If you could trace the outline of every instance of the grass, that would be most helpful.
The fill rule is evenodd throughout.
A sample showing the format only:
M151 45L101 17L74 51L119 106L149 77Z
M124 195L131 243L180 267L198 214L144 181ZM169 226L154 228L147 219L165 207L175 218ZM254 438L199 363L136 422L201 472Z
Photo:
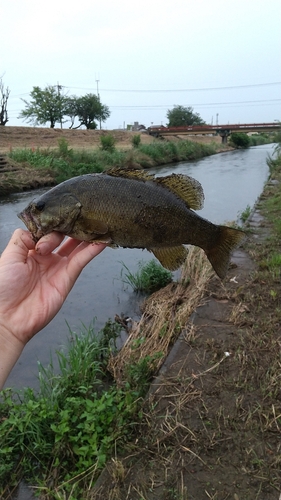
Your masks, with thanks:
M43 186L56 184L75 176L90 173L98 173L113 167L118 167L135 169L146 168L181 161L193 161L216 153L219 147L217 143L203 144L186 140L180 140L176 142L156 139L151 144L141 144L141 135L134 135L130 148L118 150L115 146L115 141L111 133L100 137L100 148L91 151L83 150L75 150L69 147L69 144L65 138L58 139L58 149L27 148L10 150L9 157L11 161L16 162L21 171L11 172L8 177L2 175L0 179L0 194L5 194L11 192ZM272 142L274 137L262 135L250 137L250 144L254 145Z
M121 271L121 278L124 283L130 285L136 293L137 292L152 293L164 287L172 281L172 273L164 268L158 263L153 259L146 263L142 261L138 264L139 269L135 274L130 271L126 265L122 263L123 267Z
M244 223L247 221L250 215L252 210L250 205L247 205L245 209L243 210L245 211L240 212L238 215L241 221Z
M0 495L2 499L8 498L22 477L27 481L36 486L36 491L46 498L85 498L83 491L87 489L89 482L93 482L101 469L121 438L123 443L129 438L133 423L137 417L141 394L147 389L147 372L138 366L132 367L126 388L120 388L115 384L106 367L109 354L115 351L115 341L120 332L120 326L110 321L98 335L91 327L78 336L72 333L67 352L57 352L61 373L56 374L51 363L46 369L39 365L40 389L38 393L29 388L15 393L10 389L3 391L0 412L1 423L0 432L1 452L2 458L0 468Z
M22 172L28 174L19 179L19 173L12 174L14 182L0 178L0 192L4 193L37 187L40 177L43 177L42 185L50 185L50 178L53 185L75 176L90 173L98 173L112 167L133 168L144 168L184 160L194 160L215 153L218 146L214 144L208 145L193 143L189 141L181 141L177 143L156 140L148 145L142 145L136 138L132 148L125 150L115 149L114 138L110 134L101 137L101 147L92 151L71 149L65 138L59 138L57 150L27 148L23 149L13 149L9 154L9 158L22 168ZM46 174L48 175L48 183L43 179ZM37 178L34 186L33 177Z

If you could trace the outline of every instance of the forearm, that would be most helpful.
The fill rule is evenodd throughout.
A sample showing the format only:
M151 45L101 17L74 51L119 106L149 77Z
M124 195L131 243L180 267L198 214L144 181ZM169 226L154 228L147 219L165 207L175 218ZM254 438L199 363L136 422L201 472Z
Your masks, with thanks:
M2 389L9 374L22 353L24 346L23 344L6 330L6 328L0 325L0 390Z

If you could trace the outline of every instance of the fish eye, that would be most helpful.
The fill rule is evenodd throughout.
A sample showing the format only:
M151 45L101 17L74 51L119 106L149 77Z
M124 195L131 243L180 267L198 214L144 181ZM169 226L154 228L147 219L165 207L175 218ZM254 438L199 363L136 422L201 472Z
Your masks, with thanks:
M42 211L43 210L45 206L45 202L41 201L38 201L36 205L35 204L35 208L39 211Z

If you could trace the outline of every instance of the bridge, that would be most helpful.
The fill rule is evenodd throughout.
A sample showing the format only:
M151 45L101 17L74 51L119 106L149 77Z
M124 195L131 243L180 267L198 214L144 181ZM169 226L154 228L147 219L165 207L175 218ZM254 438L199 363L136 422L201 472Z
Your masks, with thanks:
M272 123L262 123L240 124L214 125L202 125L173 127L155 126L151 126L147 128L149 134L156 137L163 137L169 135L220 135L222 138L222 143L227 143L227 137L233 132L242 132L246 133L263 132L271 132L280 130L280 122L274 122Z

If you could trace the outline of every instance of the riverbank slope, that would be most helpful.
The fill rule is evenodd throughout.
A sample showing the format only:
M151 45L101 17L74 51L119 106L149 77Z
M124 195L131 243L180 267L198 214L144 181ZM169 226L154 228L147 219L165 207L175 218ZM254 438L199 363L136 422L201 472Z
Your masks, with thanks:
M0 127L0 196L16 192L54 185L71 177L88 173L100 172L108 168L119 167L130 169L145 168L186 160L193 160L231 148L221 144L219 137L206 137L194 136L190 142L184 138L172 137L167 140L157 140L145 133L140 134L135 132L119 130L108 131L100 130L79 130L51 129L24 127ZM140 142L134 147L133 140L137 135ZM102 140L108 141L102 144Z
M147 133L143 133L124 130L88 130L76 129L78 130L54 128L54 129L38 127L26 127L0 126L0 153L8 153L11 149L30 148L40 148L49 149L58 148L58 143L59 139L64 138L72 149L94 149L100 147L100 138L109 134L113 136L116 142L116 148L132 148L132 137L141 134L141 142L144 144L149 144L156 140ZM192 141L203 143L207 143L214 142L221 145L221 138L213 136L208 137L204 136L192 136ZM179 140L172 137L171 140Z

